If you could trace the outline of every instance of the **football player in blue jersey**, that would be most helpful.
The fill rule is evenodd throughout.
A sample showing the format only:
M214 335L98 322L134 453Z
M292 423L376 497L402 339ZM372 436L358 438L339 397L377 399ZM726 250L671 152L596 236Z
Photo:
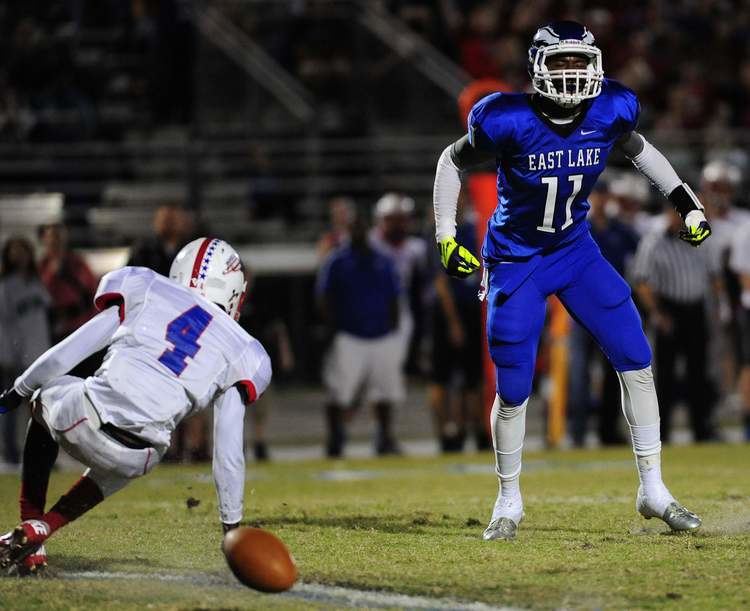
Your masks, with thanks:
M651 352L628 285L603 257L590 234L586 217L589 206L587 198L615 146L672 202L686 224L680 238L697 247L711 234L700 202L662 154L636 131L640 107L635 93L616 81L604 77L601 54L590 31L582 25L568 20L546 24L535 33L527 61L534 94L492 94L477 102L468 116L468 134L446 148L439 157L434 186L434 207L438 245L446 272L462 278L474 272L481 266L475 255L455 241L455 218L462 170L494 158L497 170L497 207L489 222L483 249L488 305L487 332L490 352L496 368L496 396L490 419L500 487L484 539L513 539L524 514L519 482L525 426L525 410L531 390L537 347L545 316L545 299L555 293L573 317L592 334L618 374L622 390L623 410L630 428L640 481L636 499L636 510L646 518L659 517L675 531L694 531L702 520L676 501L662 481L660 462L659 410L651 368Z

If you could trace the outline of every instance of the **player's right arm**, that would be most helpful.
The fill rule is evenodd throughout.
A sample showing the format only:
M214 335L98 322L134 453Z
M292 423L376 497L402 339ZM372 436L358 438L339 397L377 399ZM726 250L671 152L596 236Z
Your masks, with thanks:
M466 277L478 269L480 264L476 256L455 241L457 208L461 185L461 173L471 168L493 159L496 155L494 143L486 133L482 124L482 119L486 111L484 100L478 103L471 111L468 119L469 133L444 149L438 160L433 191L433 200L437 241L442 265L448 274L457 277Z
M108 346L120 324L119 306L112 306L101 312L61 342L44 353L20 376L16 380L13 387L0 395L0 410L9 411L19 405L22 397L29 397L36 390L46 383L67 373L86 358Z
M90 356L108 346L127 312L133 312L141 303L145 290L154 274L149 270L125 267L106 274L100 281L94 300L96 307L101 312L64 340L44 353L16 380L13 388L0 395L0 410L17 407L23 397L27 397L44 384L55 378L68 373L71 369Z

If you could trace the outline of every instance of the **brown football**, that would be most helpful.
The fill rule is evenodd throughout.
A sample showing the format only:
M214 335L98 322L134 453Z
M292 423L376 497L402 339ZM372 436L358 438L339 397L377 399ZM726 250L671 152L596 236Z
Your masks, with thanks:
M293 586L297 578L297 569L293 558L283 542L273 534L260 528L241 527L230 531L224 537L222 548L230 568L239 581L251 588L264 592L272 593L285 591Z

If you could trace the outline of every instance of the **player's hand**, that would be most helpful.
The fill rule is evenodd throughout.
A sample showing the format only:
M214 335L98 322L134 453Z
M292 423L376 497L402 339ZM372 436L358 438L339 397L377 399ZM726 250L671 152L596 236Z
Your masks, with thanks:
M24 398L16 392L14 388L11 388L4 391L0 394L0 414L7 413L16 409L20 405Z
M702 211L698 210L693 210L686 215L685 222L686 228L679 233L679 238L691 245L696 247L703 243L711 234L711 228Z
M480 263L476 256L463 246L457 243L454 237L444 237L438 245L442 264L447 274L457 278L466 278L480 268Z

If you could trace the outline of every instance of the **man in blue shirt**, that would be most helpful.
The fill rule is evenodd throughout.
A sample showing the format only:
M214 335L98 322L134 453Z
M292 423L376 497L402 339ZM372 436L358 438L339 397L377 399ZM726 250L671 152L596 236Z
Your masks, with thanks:
M623 391L623 409L630 428L640 481L635 507L645 518L662 518L673 530L696 530L701 520L674 499L662 481L660 461L659 414L651 367L651 352L627 284L605 259L591 236L585 219L589 206L587 198L615 145L674 203L686 226L680 237L696 247L711 234L700 203L662 154L635 131L641 106L635 94L616 81L604 78L601 55L591 32L581 24L564 20L540 27L529 48L528 67L534 94L492 94L479 101L468 115L469 134L446 148L438 161L434 190L436 234L443 264L449 274L467 276L479 268L479 260L455 240L455 221L461 170L491 159L496 162L498 205L489 222L482 254L489 283L487 335L497 375L496 396L491 418L500 489L484 539L513 539L524 513L519 483L525 424L525 409L531 389L537 346L544 320L546 298L555 293L571 314L591 333L617 372Z
M401 291L395 266L389 257L374 250L370 244L364 222L360 218L353 223L350 241L332 253L321 268L317 282L318 305L324 318L334 333L333 343L325 359L323 377L331 397L327 410L328 437L327 454L331 457L341 457L345 440L344 417L348 410L354 408L358 396L373 404L378 425L376 440L376 452L380 455L398 452L391 429L393 403L403 400L404 386L401 368L399 341L394 332L398 324L398 301Z

